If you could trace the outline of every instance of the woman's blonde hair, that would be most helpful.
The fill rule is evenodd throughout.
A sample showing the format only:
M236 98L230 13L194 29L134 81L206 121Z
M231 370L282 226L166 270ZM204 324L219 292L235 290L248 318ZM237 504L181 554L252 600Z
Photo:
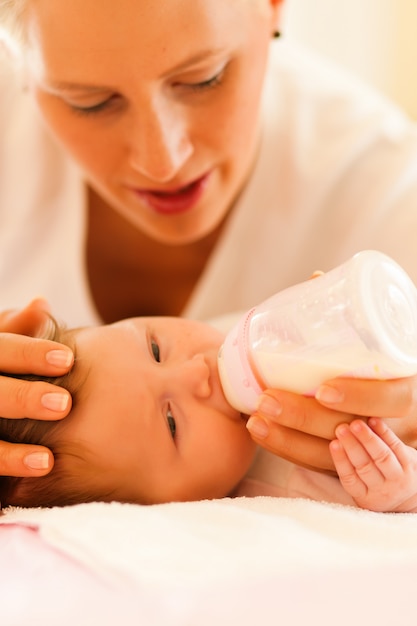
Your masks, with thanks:
M0 42L4 42L13 52L17 52L22 46L25 40L25 33L23 19L23 15L27 4L27 0L0 0Z

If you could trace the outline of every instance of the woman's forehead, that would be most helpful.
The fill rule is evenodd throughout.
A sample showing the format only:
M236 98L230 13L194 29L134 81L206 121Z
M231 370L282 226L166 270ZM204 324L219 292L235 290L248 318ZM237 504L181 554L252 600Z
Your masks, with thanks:
M73 8L76 12L80 12L80 9L86 9L86 2L82 2L78 8L73 0L29 0L13 0L9 2L0 1L0 30L3 30L5 34L17 38L21 37L24 32L25 19L32 9L40 9L43 7L48 10L52 10L55 16L64 15L65 9L65 2L67 2L67 8ZM217 3L221 5L226 1L230 8L240 9L239 7L252 8L264 11L268 8L271 0L209 0L214 9ZM151 0L142 0L139 7L135 2L132 7L136 6L141 14L143 14L144 2L149 1L153 15L159 19L164 15L167 0L158 8L158 4ZM197 3L196 0L169 0L169 3L174 6L195 7ZM105 6L106 0L93 0L88 3L95 10L95 15L99 15ZM125 8L119 2L114 4L111 0L112 12L114 18L118 12L125 12ZM211 13L209 8L207 14Z

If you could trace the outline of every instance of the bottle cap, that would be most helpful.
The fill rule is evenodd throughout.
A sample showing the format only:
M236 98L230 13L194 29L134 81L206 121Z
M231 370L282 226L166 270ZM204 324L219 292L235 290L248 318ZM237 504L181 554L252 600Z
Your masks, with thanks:
M353 280L357 285L357 303L353 302L352 310L356 312L354 325L368 349L377 352L381 355L381 365L384 370L384 358L386 358L387 366L386 372L390 377L414 375L417 371L417 288L403 268L383 253L375 251L365 251L353 256ZM384 378L384 371L379 374ZM398 370L394 367L398 363Z

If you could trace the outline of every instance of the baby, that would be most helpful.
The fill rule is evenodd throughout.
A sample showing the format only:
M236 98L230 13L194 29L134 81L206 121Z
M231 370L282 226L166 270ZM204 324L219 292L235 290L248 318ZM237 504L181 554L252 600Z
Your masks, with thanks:
M38 478L0 477L0 498L2 506L52 506L94 501L117 501L146 504L207 499L241 495L271 495L308 498L350 504L379 511L417 511L417 451L403 444L382 420L355 421L339 426L330 447L339 478L304 469L256 447L246 428L246 418L227 403L223 393L217 369L217 355L224 338L223 334L210 325L185 319L164 317L144 317L125 320L111 325L68 330L61 328L53 319L46 337L71 345L75 353L75 364L69 374L55 381L73 395L73 408L68 418L57 422L0 419L0 439L20 443L44 444L54 452L55 464L51 474Z

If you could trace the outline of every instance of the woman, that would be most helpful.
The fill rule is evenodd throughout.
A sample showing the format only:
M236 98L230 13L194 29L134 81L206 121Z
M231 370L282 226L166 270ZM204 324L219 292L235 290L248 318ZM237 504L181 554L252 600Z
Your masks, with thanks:
M276 291L308 277L313 266L326 271L362 248L377 248L391 255L417 280L414 239L417 216L417 131L401 113L337 72L274 38L282 19L283 0L168 0L161 5L149 0L99 0L0 0L0 23L18 63L2 73L0 113L1 189L0 193L2 265L0 283L4 301L20 308L35 292L50 300L53 312L73 325L106 322L136 315L169 314L205 319L248 307ZM268 393L250 424L255 441L287 458L323 469L333 469L327 445L337 424L358 415L402 418L395 430L413 446L416 379L382 383L335 381L319 390L317 399L307 399L276 391ZM2 415L62 418L69 411L70 399L34 384L14 383L6 377L1 379ZM44 360L51 345L4 334L0 368L58 374L72 363L67 353L50 366ZM28 450L0 447L0 473L48 472L52 457L44 450L36 451L29 468L23 461ZM2 331L34 333L45 305L37 303L3 324Z

